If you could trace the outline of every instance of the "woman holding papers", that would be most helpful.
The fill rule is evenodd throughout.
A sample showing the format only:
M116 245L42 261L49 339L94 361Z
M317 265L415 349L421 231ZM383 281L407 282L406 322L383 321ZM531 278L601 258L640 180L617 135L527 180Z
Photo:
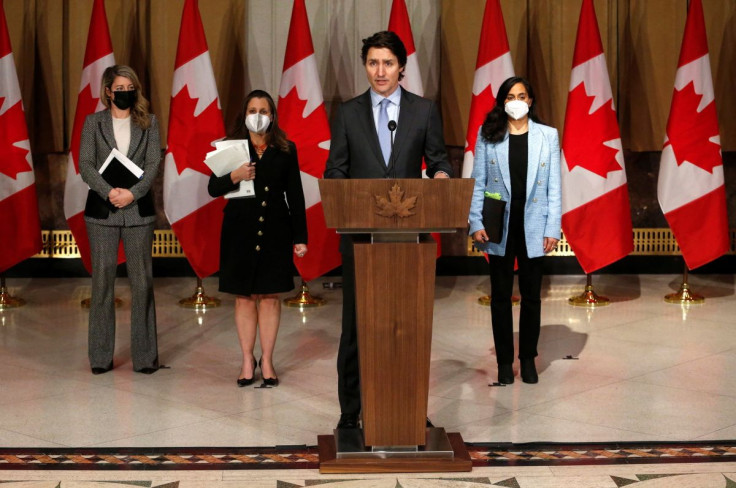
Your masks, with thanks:
M237 382L241 388L255 382L255 368L260 365L264 386L277 386L279 381L273 365L273 355L280 319L280 300L278 294L294 289L293 257L302 258L307 251L307 232L305 203L295 145L288 140L278 124L278 117L273 99L265 91L255 90L246 97L243 111L227 142L241 141L247 148L249 158L232 171L221 175L211 174L208 189L211 197L225 196L242 190L241 182L252 182L253 196L230 198L224 210L220 251L220 291L235 294L235 321L243 356L242 366ZM257 362L253 353L258 329L260 331L261 359Z
M535 113L535 99L531 85L523 78L511 77L499 87L495 106L487 116L479 132L472 175L475 185L469 217L470 232L478 248L489 254L492 326L498 366L498 383L509 384L514 382L513 362L514 355L512 311L512 292L515 260L518 261L521 302L519 334L519 355L522 381L537 384L538 377L535 365L541 318L542 257L555 248L560 237L561 210L560 163L559 139L556 129L541 124Z
M149 103L143 95L138 77L130 67L115 64L103 72L99 99L107 108L87 117L81 135L79 163L80 175L90 188L85 209L85 219L89 239L92 267L92 293L89 317L88 355L93 374L105 373L113 368L115 333L114 283L116 274L119 242L123 242L132 297L131 318L131 351L133 368L137 373L152 374L159 368L152 272L152 246L155 211L150 188L158 172L161 153L160 137L156 117L148 112Z

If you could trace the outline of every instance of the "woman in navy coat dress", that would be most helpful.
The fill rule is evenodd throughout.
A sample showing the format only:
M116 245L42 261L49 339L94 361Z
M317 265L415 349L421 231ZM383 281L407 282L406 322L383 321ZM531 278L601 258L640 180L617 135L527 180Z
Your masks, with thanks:
M253 180L256 197L230 198L224 210L220 249L220 291L235 294L235 320L243 356L241 371L237 381L238 386L246 386L254 383L256 365L260 364L263 381L267 386L277 386L279 381L273 366L273 353L280 320L280 300L278 294L294 289L294 256L301 258L307 253L307 228L304 196L295 146L279 127L275 104L270 95L263 90L255 90L245 98L243 113L229 139L242 139L247 142L251 160L230 173L220 177L211 174L208 190L212 197L222 196L237 189L241 181ZM262 355L257 364L253 352L258 331Z

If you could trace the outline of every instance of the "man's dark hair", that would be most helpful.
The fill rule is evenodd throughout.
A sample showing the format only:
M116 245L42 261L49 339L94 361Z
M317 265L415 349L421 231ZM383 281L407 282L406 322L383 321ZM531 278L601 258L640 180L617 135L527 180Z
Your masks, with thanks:
M405 47L399 36L394 31L382 31L374 34L367 38L362 40L363 44L361 52L361 58L364 65L366 64L368 51L372 48L387 48L397 57L401 71L399 74L399 80L402 80L404 76L403 69L406 65L407 59L407 52Z

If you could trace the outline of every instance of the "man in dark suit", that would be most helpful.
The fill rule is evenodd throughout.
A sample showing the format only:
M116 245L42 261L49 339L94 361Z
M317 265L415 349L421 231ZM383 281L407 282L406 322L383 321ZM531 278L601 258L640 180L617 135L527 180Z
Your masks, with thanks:
M452 173L447 157L439 111L433 102L408 92L399 86L399 81L403 78L407 57L405 46L395 32L383 31L364 39L361 57L371 89L339 106L332 122L331 145L324 175L325 179L366 178L421 178L423 157L429 178L449 178ZM336 428L356 428L358 424L361 407L356 321L353 239L344 235L341 243L343 284L342 331L337 359L338 379L338 392L342 415ZM392 147L391 139L392 132L395 136Z

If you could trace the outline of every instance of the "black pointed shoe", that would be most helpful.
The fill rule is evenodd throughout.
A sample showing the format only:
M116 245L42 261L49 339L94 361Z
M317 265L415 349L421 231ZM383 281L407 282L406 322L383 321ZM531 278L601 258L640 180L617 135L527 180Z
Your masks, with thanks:
M252 377L248 378L239 378L237 379L237 383L238 387L243 387L248 386L254 383L256 374L255 371L257 364L255 358L253 358L253 373Z

